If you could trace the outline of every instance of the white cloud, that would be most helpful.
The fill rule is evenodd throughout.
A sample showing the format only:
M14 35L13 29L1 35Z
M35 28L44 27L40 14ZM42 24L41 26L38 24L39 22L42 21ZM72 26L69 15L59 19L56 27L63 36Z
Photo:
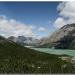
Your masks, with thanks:
M57 9L59 12L59 16L54 23L54 26L58 27L59 29L62 25L63 27L63 23L64 25L67 24L75 23L75 2L61 2L63 3L59 3L58 7L57 5ZM58 20L61 16L62 20L63 21L58 21ZM56 22L57 22L57 23L56 24ZM58 25L59 24L61 25Z
M58 17L55 22L54 25L55 27L60 28L66 24L63 18L62 17Z
M28 36L35 36L34 32L33 34L33 29L35 29L35 26L31 25L27 25L23 23L17 21L13 19L9 19L5 16L0 16L0 34L2 34L8 37L12 35L15 36L21 35Z
M43 27L39 27L38 30L39 31L45 32L47 30Z
M60 3L57 8L58 10L59 12L60 10L60 15L66 18L75 18L75 2L62 2L64 3ZM61 6L60 7L60 5L61 5Z

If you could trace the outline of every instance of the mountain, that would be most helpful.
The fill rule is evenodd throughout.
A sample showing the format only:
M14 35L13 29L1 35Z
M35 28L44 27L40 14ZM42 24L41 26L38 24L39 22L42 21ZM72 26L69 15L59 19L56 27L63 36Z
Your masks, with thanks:
M60 70L62 65L65 64L67 64L67 62L61 60L58 55L49 54L33 50L34 49L31 49L24 47L23 46L19 44L9 40L1 36L0 37L0 73L20 73L24 74L23 73L27 74L30 73L28 74L33 73L62 73L62 71ZM60 64L61 66L59 66ZM55 70L56 68L56 72Z
M8 39L15 42L20 43L20 44L26 46L24 45L29 45L33 46L38 44L39 42L39 40L31 37L19 36L18 37L10 36Z
M52 35L48 37L43 39L41 42L39 47L47 47L61 49L75 49L75 24L70 24L66 25L61 28L57 31L52 34Z
M17 38L13 36L8 37L8 40L12 40L10 41L16 42Z

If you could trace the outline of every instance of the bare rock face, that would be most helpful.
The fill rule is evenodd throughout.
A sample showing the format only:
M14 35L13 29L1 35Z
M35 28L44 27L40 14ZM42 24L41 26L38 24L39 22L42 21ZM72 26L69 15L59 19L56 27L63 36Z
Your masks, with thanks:
M66 25L61 28L57 31L53 33L50 37L45 38L40 44L40 47L48 47L61 48L63 49L72 48L72 46L74 46L75 42L75 24L69 24L67 25ZM74 48L74 47L73 47L73 48Z

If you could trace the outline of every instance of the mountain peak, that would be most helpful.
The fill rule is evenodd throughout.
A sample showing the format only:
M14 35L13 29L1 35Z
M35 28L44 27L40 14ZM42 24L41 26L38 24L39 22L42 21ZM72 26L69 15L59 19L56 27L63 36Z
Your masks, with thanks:
M18 37L10 36L8 39L15 42L20 43L20 44L25 46L26 45L34 45L38 44L39 40L32 37L19 36Z
M43 41L42 42L40 45L44 47L44 46L47 47L61 48L64 48L62 49L67 48L73 48L71 47L75 48L73 46L75 43L75 24L74 23L72 24L68 24L62 27L57 31L53 33L50 37L47 38Z

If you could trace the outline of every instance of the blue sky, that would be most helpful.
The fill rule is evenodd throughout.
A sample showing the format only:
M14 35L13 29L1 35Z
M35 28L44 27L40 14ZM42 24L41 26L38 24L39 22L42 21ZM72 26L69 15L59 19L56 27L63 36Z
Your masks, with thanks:
M1 18L5 16L7 18L5 18L7 21L11 19L16 20L18 22L20 22L26 25L27 26L34 26L32 32L38 36L43 37L43 36L47 36L52 33L52 32L56 30L56 29L53 25L53 23L58 16L57 5L58 7L59 2L10 2L12 3L8 2L4 3L0 2L0 12ZM5 32L1 31L0 30L1 35L2 33L7 34ZM2 24L4 24L3 22ZM15 25L14 26L15 28ZM47 31L44 31L45 30Z

